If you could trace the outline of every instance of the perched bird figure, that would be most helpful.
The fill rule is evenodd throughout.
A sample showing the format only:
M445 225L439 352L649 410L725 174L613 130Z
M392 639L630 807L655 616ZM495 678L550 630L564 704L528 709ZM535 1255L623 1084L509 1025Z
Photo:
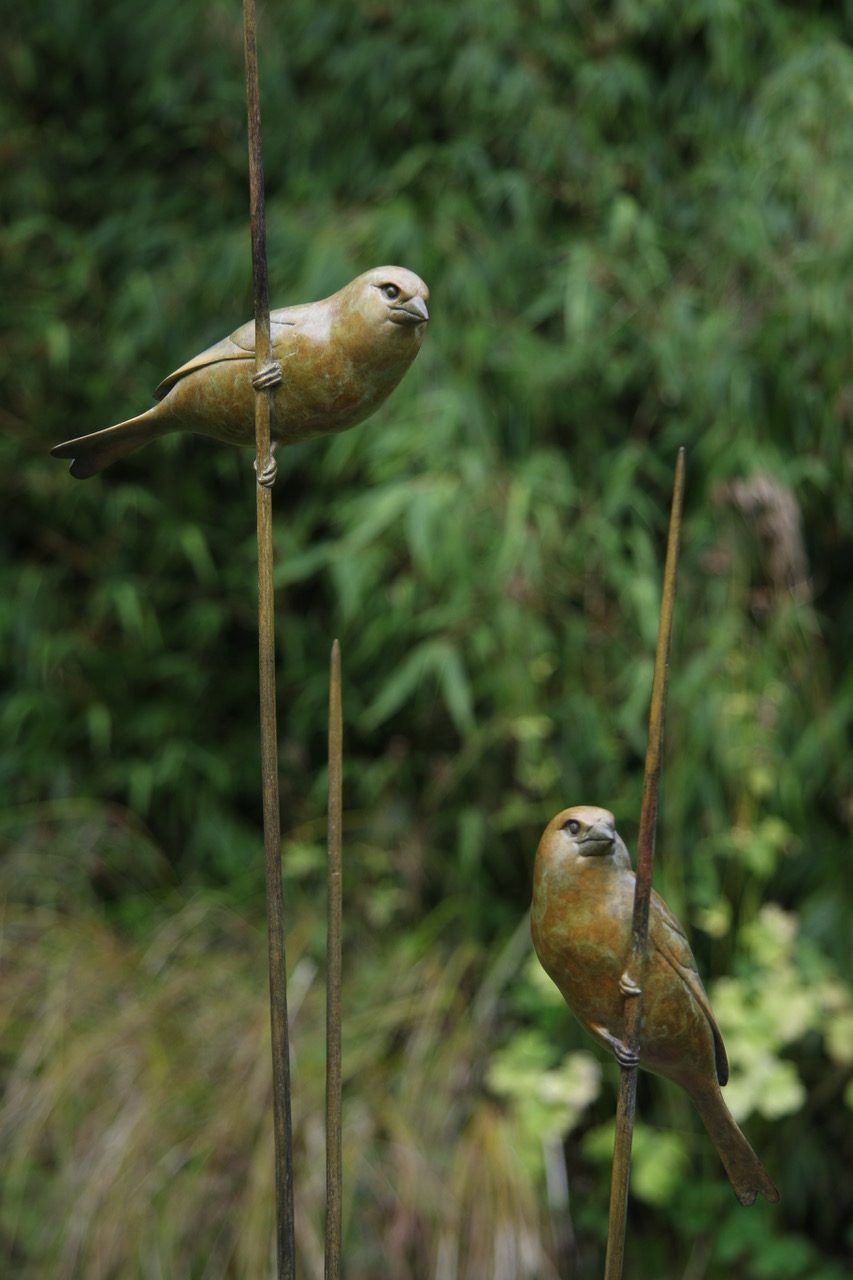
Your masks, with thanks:
M272 385L272 444L289 444L356 425L376 410L398 383L419 351L429 317L427 286L417 275L401 267L383 266L362 274L327 299L270 312L272 368L262 374L261 385ZM71 475L85 479L162 434L184 430L233 444L253 444L255 439L255 326L253 320L183 365L163 381L154 393L158 403L142 414L105 429L59 444L51 450L53 456L72 459ZM275 471L265 478L271 484Z
M627 849L615 829L613 814L599 807L575 806L556 814L544 831L536 854L531 923L533 941L539 960L578 1019L625 1066L637 1066L637 1058L623 1042L624 999L640 993L625 971L630 953L635 879ZM663 900L653 890L650 905L647 963L644 981L639 1064L681 1085L689 1094L719 1154L739 1201L749 1206L760 1192L770 1201L778 1201L778 1192L725 1104L720 1088L728 1079L728 1064L723 1042L684 932Z

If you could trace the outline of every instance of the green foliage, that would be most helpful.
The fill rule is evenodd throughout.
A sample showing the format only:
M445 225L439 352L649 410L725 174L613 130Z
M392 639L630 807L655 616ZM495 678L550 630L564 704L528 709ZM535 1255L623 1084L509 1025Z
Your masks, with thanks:
M725 1097L736 1118L746 1116L755 1111L769 1118L796 1112L806 1103L807 1093L793 1062L779 1055L811 1034L825 1037L825 1055L843 1071L853 1063L853 994L824 958L807 946L795 947L796 919L769 904L742 932L747 967L741 977L721 977L712 985L711 998L726 1044L731 1070L731 1083Z
M283 453L276 502L283 820L296 954L317 963L328 645L341 637L345 679L347 837L353 1150L364 1122L379 1144L372 1173L351 1183L350 1228L399 1251L364 1274L424 1275L427 1255L449 1275L500 1275L488 1243L506 1239L505 1274L550 1276L554 1263L533 1130L564 1116L581 1275L595 1274L607 1177L590 1154L613 1113L613 1070L570 1122L567 1096L536 1097L590 1046L510 943L502 979L489 982L486 957L517 935L537 834L557 806L582 800L612 807L629 843L636 831L665 522L676 447L688 446L688 486L657 885L687 923L733 1052L732 1094L784 1195L781 1210L740 1213L678 1096L652 1081L641 1087L654 1212L631 1224L647 1273L755 1277L836 1275L851 1207L849 945L853 594L850 583L853 60L844 11L816 3L429 1L407 6L297 0L264 8L261 45L270 264L275 305L322 296L368 265L399 260L429 281L433 319L420 359L381 413L357 430ZM231 1015L221 987L261 981L254 924L212 931L240 953L232 974L192 912L194 887L255 917L260 899L253 479L249 456L191 438L170 438L83 484L46 456L51 444L140 411L162 375L248 317L251 303L239 4L38 0L8 17L0 59L4 183L0 184L0 504L0 780L7 891L28 944L21 958L52 1011L41 1076L26 1078L42 1007L22 990L3 1071L32 1095L32 1128L16 1137L11 1234L22 1274L44 1274L38 1223L74 1213L73 1179L85 1168L90 1197L117 1175L97 1222L118 1275L189 1274L186 1258L208 1274L259 1275L269 1243L265 1153L249 1097L222 1086L228 1049L249 1035L245 1071L262 1034ZM192 1074L201 1043L179 1029L181 1000L145 978L170 910L187 945L174 991L198 991L198 1017L217 1019L209 1074ZM189 1149L173 1210L145 1216L134 1178ZM317 1122L305 1119L305 1268L316 1260ZM41 926L28 863L70 915L61 940ZM133 1111L140 1147L111 1147L126 1080L143 1083ZM245 1193L251 1255L210 1242ZM464 1017L482 980L491 1013L472 1033ZM108 1232L133 1201L129 1252ZM388 1006L388 1038L357 1037ZM140 988L141 1031L121 1000ZM470 1081L465 1106L447 1104L459 1077ZM191 1115L218 1134L193 1144ZM46 1155L37 1124L51 1115Z
M636 1122L632 1149L631 1190L638 1199L652 1205L662 1206L671 1202L687 1170L687 1151L680 1135L673 1132L655 1132L641 1122ZM584 1138L584 1150L591 1160L601 1165L606 1172L611 1166L614 1147L615 1121L611 1120L589 1131Z
M598 1062L588 1053L569 1054L556 1068L552 1064L553 1052L549 1042L538 1032L533 1030L518 1033L491 1058L487 1080L494 1094L512 1101L519 1134L519 1152L527 1161L534 1175L540 1170L543 1143L554 1142L576 1127L586 1108L599 1095L601 1071Z

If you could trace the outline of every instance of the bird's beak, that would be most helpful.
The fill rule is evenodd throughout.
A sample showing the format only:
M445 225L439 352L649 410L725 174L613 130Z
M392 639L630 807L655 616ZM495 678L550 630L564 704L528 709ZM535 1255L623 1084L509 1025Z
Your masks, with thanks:
M616 835L615 828L610 824L602 821L595 824L588 829L583 839L578 845L578 851L581 856L602 856L610 853L615 843Z
M391 318L394 323L405 325L417 325L429 320L429 313L425 302L420 296L415 296L404 302L391 307Z

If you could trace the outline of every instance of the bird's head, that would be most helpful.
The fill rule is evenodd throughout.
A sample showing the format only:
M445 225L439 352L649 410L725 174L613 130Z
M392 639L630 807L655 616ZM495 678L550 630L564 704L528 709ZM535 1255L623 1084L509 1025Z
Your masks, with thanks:
M345 295L348 309L359 314L372 325L390 334L406 334L420 345L426 330L429 314L427 303L429 291L424 281L413 272L399 266L381 266L370 270L353 280L341 293Z
M620 866L630 866L630 859L625 845L615 828L615 819L610 811L592 806L581 805L564 809L549 822L540 841L538 857L562 864L574 863L587 859L605 860L610 864Z

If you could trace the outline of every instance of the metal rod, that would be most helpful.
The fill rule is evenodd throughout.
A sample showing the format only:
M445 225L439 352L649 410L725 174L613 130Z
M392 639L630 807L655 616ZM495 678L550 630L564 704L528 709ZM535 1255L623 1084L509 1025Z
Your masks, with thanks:
M646 964L649 910L663 749L663 737L678 556L680 544L684 481L684 447L677 454L667 546L649 719L649 726L639 833L631 947L626 972L642 992ZM636 1107L637 1067L621 1067L617 1109L604 1280L621 1280L623 1269L631 1152ZM641 1035L643 998L642 994L625 997L623 1042L638 1053Z
M287 1007L276 715L275 635L271 488L256 482L256 503L259 591L258 613L259 655L260 731L268 938L275 1163L277 1267L278 1280L295 1280L295 1251L289 1033ZM243 0L252 249L255 318L255 367L257 376L270 362L270 325L265 223L264 188L255 7L254 0ZM271 460L271 405L269 389L255 387L256 469L259 478Z
M342 997L341 993L342 971L342 724L340 647L337 638L332 644L330 668L328 751L328 834L327 889L326 1122L326 1213L325 1236L325 1280L340 1280L342 1228Z

